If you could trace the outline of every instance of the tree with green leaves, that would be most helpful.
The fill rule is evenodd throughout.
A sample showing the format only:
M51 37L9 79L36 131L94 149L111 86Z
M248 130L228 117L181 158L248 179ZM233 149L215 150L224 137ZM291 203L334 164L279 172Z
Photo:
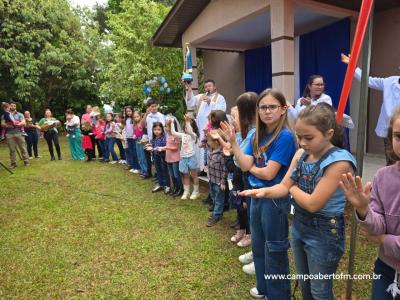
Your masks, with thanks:
M0 0L0 100L14 100L20 102L24 109L29 109L38 113L48 106L59 115L68 107L79 108L86 102L98 102L99 86L96 74L99 70L99 65L93 45L90 45L84 34L81 21L77 14L72 11L67 0Z
M150 47L149 40L171 8L159 2L147 0L115 0L109 2L110 8L107 14L107 24L110 32L106 37L111 41L112 53L111 63L106 67L105 78L100 90L108 98L122 104L133 104L137 106L142 105L145 98L143 91L145 81L156 76L163 76L167 79L172 92L164 101L163 106L167 105L171 111L178 112L178 116L183 113L182 88L180 82L180 78L182 70L182 53L180 49Z

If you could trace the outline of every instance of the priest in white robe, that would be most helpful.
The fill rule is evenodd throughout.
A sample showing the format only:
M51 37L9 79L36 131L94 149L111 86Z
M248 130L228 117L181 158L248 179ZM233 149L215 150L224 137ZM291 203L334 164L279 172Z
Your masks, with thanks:
M226 112L226 102L224 96L218 93L216 85L214 80L209 79L205 81L204 86L205 93L196 95L194 95L191 85L191 83L186 83L187 92L185 100L188 111L194 111L196 116L196 121L200 134L199 142L205 138L204 130L208 123L208 117L211 111L216 110L221 110ZM204 168L204 149L200 147L198 157L199 161L199 165L201 172Z

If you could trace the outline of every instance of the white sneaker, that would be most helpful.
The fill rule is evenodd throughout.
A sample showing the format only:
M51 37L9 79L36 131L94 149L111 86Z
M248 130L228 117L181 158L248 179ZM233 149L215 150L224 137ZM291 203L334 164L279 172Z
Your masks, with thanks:
M135 169L133 171L134 174L139 174L141 172L139 170Z
M254 262L252 262L248 264L243 266L243 272L244 272L249 275L255 275L255 267Z
M244 254L239 256L239 261L244 264L248 264L252 262L253 262L253 255L251 250L250 252L248 252Z
M258 291L256 287L255 287L251 289L250 290L250 294L253 298L260 299L264 299L264 295L260 294Z
M184 193L181 198L183 200L187 200L189 197L189 193Z
M193 191L190 197L190 200L195 200L199 198L200 193L198 192Z
M108 163L112 164L116 164L118 162L116 161L111 161Z

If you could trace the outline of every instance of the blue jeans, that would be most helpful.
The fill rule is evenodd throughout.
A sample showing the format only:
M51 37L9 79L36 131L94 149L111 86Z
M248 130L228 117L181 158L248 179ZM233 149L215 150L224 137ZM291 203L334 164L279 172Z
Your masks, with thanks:
M33 153L35 157L38 157L38 142L39 136L37 132L35 131L27 131L27 136L25 136L25 138L27 145L27 150L30 158L31 156L32 158L32 150L33 148Z
M153 159L157 174L157 180L159 185L164 187L168 187L170 186L170 182L167 164L165 160L165 152L153 152Z
M99 139L95 139L99 154L99 158L103 158L104 159L103 157L105 153L105 140Z
M128 138L127 141L128 147L126 150L126 157L127 163L129 167L134 169L139 170L140 168L138 161L136 150L136 140L131 138Z
M289 198L275 199L259 198L252 198L250 209L250 223L252 238L252 246L253 258L255 266L257 285L258 291L270 300L290 300L290 281L287 279L266 279L264 275L288 275L290 271L289 267L288 250L289 246L288 233L288 215L290 207L290 202Z
M220 217L223 215L224 203L224 191L222 191L219 185L212 182L209 182L210 190L210 195L214 205L213 214L214 217Z
M392 295L385 290L389 287L389 285L393 283L395 275L395 270L383 262L378 258L375 263L374 273L382 276L378 279L374 279L372 285L372 291L371 300L393 300ZM398 294L394 300L399 300L400 296Z
M111 138L106 138L106 142L105 140L106 146L105 151L104 160L108 161L111 152L112 160L117 161L118 161L118 157L114 149L115 139L114 137L109 137Z
M173 181L174 188L175 190L178 189L182 188L182 183L181 176L179 170L179 162L176 162L172 163L167 163L168 167L169 174L170 174Z
M126 160L125 150L123 146L122 140L116 138L115 141L119 150L120 158L122 160Z
M345 245L345 227L343 215L339 216L327 216L320 214L312 214L295 205L295 213L292 224L291 231L291 244L294 257L295 266L297 274L308 274L317 276L320 274L332 274L336 272L340 260L343 254ZM310 279L306 281L299 280L302 296L304 300L323 300L334 300L333 290L333 279Z
M146 175L148 171L147 161L146 159L144 147L142 144L138 143L137 142L135 146L139 167L140 165L140 173L144 175Z

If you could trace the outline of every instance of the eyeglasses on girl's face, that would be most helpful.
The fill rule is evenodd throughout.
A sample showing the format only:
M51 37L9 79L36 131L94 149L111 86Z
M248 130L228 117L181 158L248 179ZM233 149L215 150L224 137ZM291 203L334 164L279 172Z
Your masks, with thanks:
M269 110L272 113L278 112L276 111L282 106L278 105L262 105L258 107L259 111L265 113Z

